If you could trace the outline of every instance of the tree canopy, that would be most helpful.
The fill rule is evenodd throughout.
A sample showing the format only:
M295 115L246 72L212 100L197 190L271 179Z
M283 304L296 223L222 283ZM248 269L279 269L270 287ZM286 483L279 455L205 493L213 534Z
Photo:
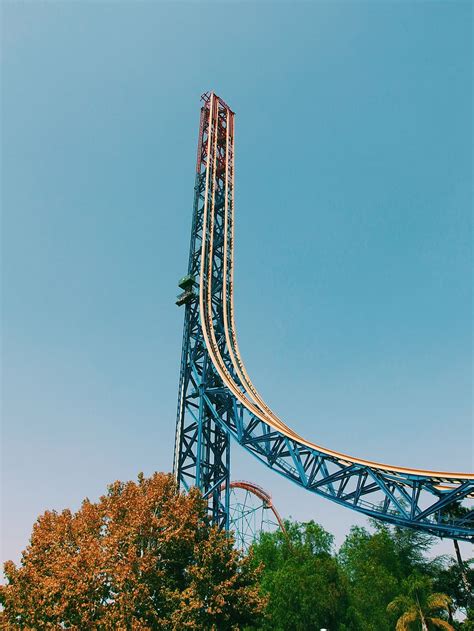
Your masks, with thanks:
M78 511L46 512L35 523L29 546L24 552L19 567L10 561L5 564L6 585L0 588L0 599L4 608L2 624L8 628L37 629L55 628L144 630L149 629L237 629L260 618L265 604L258 587L258 569L245 557L234 549L232 539L209 524L205 505L197 489L187 494L178 493L171 475L156 474L149 478L139 476L138 482L114 482L96 504L85 499Z
M342 625L350 619L348 595L348 583L337 559L331 555L333 543L333 537L319 525L312 521L304 524L286 522L286 532L264 533L259 541L254 547L254 562L263 564L264 569L261 583L263 591L269 595L267 618L259 628L267 630L282 631L286 630L305 631L309 629L334 628L345 629Z
M286 631L294 630L317 631L324 628L334 631L393 631L399 620L405 615L397 628L413 631L422 630L420 609L413 608L413 600L417 598L429 629L438 628L468 630L473 628L469 616L462 622L453 618L455 611L466 615L468 602L459 567L452 558L430 558L428 553L434 540L416 531L383 525L377 522L371 522L372 528L353 527L338 552L333 549L333 536L313 521L302 524L286 521L287 535L277 532L264 534L253 548L254 562L262 562L264 566L261 581L262 588L269 598L266 619L252 628L265 630ZM470 573L471 561L464 563Z
M387 612L396 616L396 631L409 631L413 628L413 624L419 625L423 631L428 631L428 628L444 629L446 631L455 631L454 627L441 615L449 613L451 602L450 597L442 593L433 593L432 582L427 576L422 576L416 572L403 581L403 592L387 605Z
M78 629L143 631L148 630L205 630L258 629L262 631L389 631L474 630L470 585L474 584L474 563L472 559L430 558L431 538L418 532L372 522L369 528L353 527L339 550L335 550L333 536L313 520L305 523L286 521L286 532L263 533L247 554L235 550L233 538L210 525L205 504L198 490L180 494L171 476L157 473L149 478L139 475L137 482L114 482L96 503L85 499L78 511L47 511L35 522L31 538L18 566L11 562L5 564L6 585L0 587L0 629Z

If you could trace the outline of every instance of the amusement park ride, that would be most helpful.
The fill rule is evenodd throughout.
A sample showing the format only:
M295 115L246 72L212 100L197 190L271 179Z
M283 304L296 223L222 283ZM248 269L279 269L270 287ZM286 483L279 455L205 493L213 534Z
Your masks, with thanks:
M229 519L229 529L234 532L236 547L247 551L250 546L262 532L269 532L279 529L286 537L286 527L274 505L270 494L260 487L250 482L242 481L231 481L230 486Z
M237 342L234 318L233 285L234 219L234 113L222 99L212 92L202 95L190 250L187 275L178 283L182 291L177 300L177 305L185 305L185 315L179 388L174 463L174 474L181 488L199 487L207 500L212 521L222 528L229 529L233 522L230 509L230 437L270 468L307 490L371 517L393 524L417 529L437 536L470 541L474 541L474 474L423 470L382 464L347 455L321 446L301 437L281 420L264 402L249 378L242 360Z

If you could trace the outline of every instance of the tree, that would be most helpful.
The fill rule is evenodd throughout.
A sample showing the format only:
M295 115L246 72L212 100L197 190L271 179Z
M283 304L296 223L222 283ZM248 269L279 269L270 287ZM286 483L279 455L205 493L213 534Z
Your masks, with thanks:
M434 576L434 586L435 590L447 594L451 600L450 610L451 609L449 621L454 625L453 615L456 610L458 610L469 617L463 628L468 628L467 622L472 621L474 611L471 610L471 615L469 615L470 608L469 606L472 595L466 589L466 583L463 572L469 584L474 584L474 559L464 560L462 569L457 561L450 557L446 563Z
M453 543L459 568L465 594L466 605L466 609L470 609L473 604L472 593L472 587L473 583L469 576L469 563L466 565L462 558L458 540L454 539ZM457 519L465 517L469 514L470 510L467 506L462 506L460 502L456 502L449 507L449 508L446 512L447 519Z
M404 528L392 527L372 521L373 533L362 527L353 527L339 551L339 560L348 577L350 601L355 620L353 628L362 631L392 631L393 624L386 610L387 604L401 593L403 580L415 571L428 575L434 574L440 567L439 560L427 561L425 555L432 543L431 538L422 533Z
M234 550L232 538L208 524L205 503L195 488L187 495L179 493L171 475L155 474L147 479L140 475L137 482L114 482L96 504L86 499L77 513L46 511L35 523L29 546L23 553L19 568L12 561L5 564L6 585L0 588L0 600L4 608L4 620L13 628L125 629L130 630L165 629L237 629L260 617L265 605L258 586L259 571L251 560Z
M373 534L365 528L359 527L353 527L340 549L339 558L342 566L346 572L349 580L350 601L356 612L356 630L373 631L391 631L392 628L386 611L386 606L399 592L399 581L398 570L399 562L393 542L388 531L384 530Z
M445 594L432 592L432 582L428 577L414 574L403 582L404 593L390 602L387 607L387 613L399 615L396 625L396 631L408 631L413 628L413 623L420 623L422 631L427 631L431 628L445 629L447 631L455 631L454 627L443 618L437 617L449 610L450 598Z
M286 535L280 531L272 533L264 533L253 549L255 563L262 563L264 567L261 580L262 589L269 597L266 620L256 628L274 631L310 631L325 628L342 630L352 628L351 625L344 626L350 618L346 578L337 561L331 554L333 537L320 526L312 521L304 524L286 521Z

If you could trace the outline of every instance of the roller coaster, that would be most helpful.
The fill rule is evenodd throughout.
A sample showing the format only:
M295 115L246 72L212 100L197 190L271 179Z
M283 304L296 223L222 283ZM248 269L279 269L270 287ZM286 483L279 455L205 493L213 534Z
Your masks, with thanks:
M286 538L287 534L286 527L273 502L271 495L261 487L251 482L245 481L230 481L230 487L231 493L229 515L229 528L234 534L236 548L247 551L254 542L265 532L281 531ZM221 490L225 491L225 484Z
M243 363L236 336L233 289L234 263L234 113L226 103L212 91L202 95L190 247L187 275L178 283L182 290L175 303L185 308L173 471L180 488L186 490L195 485L200 488L208 503L210 518L221 528L230 529L230 442L231 438L271 469L305 489L358 512L388 523L417 529L435 536L474 541L474 474L424 470L384 464L355 457L323 447L300 436L280 419L266 404L252 383Z

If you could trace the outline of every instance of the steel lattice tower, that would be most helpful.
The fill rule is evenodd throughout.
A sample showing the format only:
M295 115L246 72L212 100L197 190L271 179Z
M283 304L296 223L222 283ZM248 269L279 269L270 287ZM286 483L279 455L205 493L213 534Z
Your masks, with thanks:
M181 280L179 286L185 291L178 297L177 304L185 304L185 320L183 338L175 446L174 473L179 485L187 489L193 485L197 486L208 500L213 522L226 529L229 518L230 453L229 434L221 428L215 417L215 409L210 403L215 401L216 394L222 390L222 382L214 371L207 351L200 320L199 303L194 288L204 263L202 256L202 245L203 226L206 205L213 208L216 229L213 234L215 256L213 273L217 282L213 285L215 314L216 321L223 321L222 306L223 285L219 280L223 264L223 253L224 199L232 200L233 182L233 168L229 169L228 161L233 162L233 155L228 153L229 146L233 146L233 130L234 114L223 101L212 94L203 94L200 119L190 251L187 276ZM221 340L225 337L221 331Z

